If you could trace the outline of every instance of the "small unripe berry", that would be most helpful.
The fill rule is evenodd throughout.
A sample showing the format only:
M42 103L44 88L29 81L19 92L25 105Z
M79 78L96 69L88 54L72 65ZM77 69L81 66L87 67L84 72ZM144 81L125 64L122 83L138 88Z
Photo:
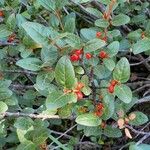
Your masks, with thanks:
M99 54L99 57L103 59L108 57L107 53L105 51L101 51Z
M97 32L96 35L97 38L101 37L102 33L101 32Z
M115 92L114 91L114 86L110 85L108 88L108 92L111 93Z
M73 62L78 61L80 58L78 55L74 54L70 56L70 60Z
M77 100L81 100L83 97L83 93L79 91L77 93L76 91L77 99Z
M92 56L90 53L86 53L86 59L91 59L92 57Z

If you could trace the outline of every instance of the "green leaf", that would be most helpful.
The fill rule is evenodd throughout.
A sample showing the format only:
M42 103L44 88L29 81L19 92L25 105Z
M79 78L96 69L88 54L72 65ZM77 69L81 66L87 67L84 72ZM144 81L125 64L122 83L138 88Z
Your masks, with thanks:
M106 44L103 40L97 39L93 39L89 41L85 44L84 51L87 52L92 52L97 50L105 46Z
M38 0L39 4L43 6L45 8L50 11L55 11L56 5L55 4L56 2L52 0Z
M101 119L94 114L92 113L89 113L80 115L76 118L76 122L81 125L88 126L97 126L101 124Z
M77 130L83 130L84 131L84 135L88 137L91 136L100 136L102 132L99 126L95 127L92 127L79 125L77 126Z
M42 72L38 74L36 80L36 84L40 90L43 90L49 87L54 78L54 71L50 71L52 72Z
M94 74L100 79L104 79L110 76L111 75L111 71L107 69L104 65L98 65L96 66L95 66L94 70Z
M23 29L24 29L27 33L36 43L44 45L47 45L49 41L49 37L52 33L50 29L52 28L48 27L45 27L45 26L38 23L32 22L26 22L22 24Z
M25 134L25 138L31 141L37 145L43 144L48 137L50 133L50 131L46 128L41 128L43 127L39 128L29 131Z
M37 71L41 69L42 61L37 58L25 58L20 60L19 59L16 63L17 66L18 64L18 66L28 70Z
M55 70L55 78L57 83L67 88L73 88L75 85L76 81L74 69L71 62L67 56L62 56L64 57L61 57L57 63Z
M74 33L75 29L75 15L76 14L72 13L68 15L67 15L65 19L64 31L67 32Z
M122 84L120 85L116 85L115 88L115 94L119 99L125 103L130 103L132 99L132 92L130 88L127 86Z
M107 46L108 50L107 53L109 54L109 58L110 57L116 56L119 50L119 42L117 41L113 41L112 43Z
M71 116L72 112L72 106L73 105L69 104L65 106L59 109L58 108L58 113L61 118L66 118Z
M103 59L104 66L105 65L108 69L108 70L112 71L115 67L115 62L112 60L114 59L107 58Z
M104 128L104 133L103 134L108 137L118 138L122 136L122 134L120 130L120 129L112 127L112 126L107 125L105 129Z
M142 52L144 52L148 50L150 50L150 39L144 39L137 42L138 43L133 44L133 48L132 46L133 52L134 54L138 54Z
M150 150L150 145L146 144L142 144L136 145L136 142L135 144L131 144L129 147L129 150Z
M95 16L98 18L101 18L103 14L97 9L92 7L86 7L86 11Z
M16 150L36 150L36 148L37 148L35 144L34 145L31 141L28 141L21 143L17 148Z
M114 97L111 95L107 95L103 98L103 102L102 100L104 107L104 111L103 112L102 119L107 120L112 117L113 114L115 109L114 102Z
M83 37L86 41L94 39L96 36L96 31L94 29L90 28L84 28L80 30L81 37Z
M67 33L65 40L66 43L73 48L81 48L81 39L79 38L80 37L72 33Z
M99 19L95 21L95 26L102 27L103 28L107 28L109 26L109 22L107 20L101 19Z
M18 117L14 125L17 129L26 130L30 128L34 123L32 119L30 118L19 117L19 119Z
M3 113L7 111L8 109L8 107L4 102L0 101L0 113Z
M2 24L1 26L0 24L0 38L4 38L12 34L12 32L8 30L6 26Z
M15 29L16 25L16 17L15 13L12 13L8 18L6 24L8 28L8 29L13 30Z
M115 26L119 26L124 25L130 22L130 20L129 16L128 16L124 14L121 14L114 16L112 20L112 25Z
M77 98L75 94L74 93L70 93L66 94L60 91L53 91L55 92L51 92L48 96L46 100L46 105L47 109L51 109L52 110L63 107L64 106L69 103L76 102L77 100Z
M130 77L130 65L128 61L125 57L124 57L120 59L117 64L113 72L113 78L116 80L122 82L120 83L124 83L128 81Z
M41 58L44 63L45 67L47 65L48 66L52 66L57 60L58 56L58 52L56 47L52 46L47 46L49 47L43 47L41 51Z
M138 30L130 32L127 37L131 40L139 40L141 37L142 31L143 30L139 29Z
M136 118L131 121L129 121L129 124L137 126L139 126L147 122L148 122L148 117L144 114L142 112L136 111L131 113L136 115Z

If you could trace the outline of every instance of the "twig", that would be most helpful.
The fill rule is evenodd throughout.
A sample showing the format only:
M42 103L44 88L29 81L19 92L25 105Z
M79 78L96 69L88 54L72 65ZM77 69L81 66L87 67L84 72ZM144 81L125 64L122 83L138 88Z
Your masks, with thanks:
M71 127L66 131L57 138L56 139L58 140L70 131L78 125L76 123L75 125ZM49 146L50 146L55 142L51 142Z
M133 93L139 92L143 90L144 88L149 87L150 87L150 84L145 84L147 85L144 85L141 87L133 91Z
M126 127L133 131L135 133L143 135L150 135L150 132L147 132L139 131L133 128L132 126L126 125Z
M136 104L140 104L146 102L150 102L150 96L145 96L147 97L144 97L140 99L136 102Z
M150 57L147 58L137 63L130 64L130 66L135 66L139 65L143 63L145 63L149 61L150 61Z
M150 134L148 134L144 136L135 144L137 145L141 144L141 143L149 137L150 137Z

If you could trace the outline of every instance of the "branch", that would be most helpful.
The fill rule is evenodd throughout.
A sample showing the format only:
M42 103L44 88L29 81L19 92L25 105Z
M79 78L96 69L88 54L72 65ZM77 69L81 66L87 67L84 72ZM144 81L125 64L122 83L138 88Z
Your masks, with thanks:
M1 72L8 73L19 73L24 74L37 75L37 73L35 72L30 71L26 70L4 70Z
M144 136L135 144L137 145L141 144L141 143L149 137L150 137L150 134L148 134Z
M19 89L33 89L35 87L32 85L26 85L16 84L12 84L11 83L10 88Z
M4 117L29 117L35 119L45 119L43 120L50 119L59 119L61 118L57 115L52 115L38 114L30 114L18 112L5 112L0 114L1 115Z

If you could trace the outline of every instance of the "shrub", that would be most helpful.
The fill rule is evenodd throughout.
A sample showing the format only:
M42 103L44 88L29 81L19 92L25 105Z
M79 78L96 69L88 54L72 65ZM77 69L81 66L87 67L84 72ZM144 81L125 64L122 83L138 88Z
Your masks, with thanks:
M147 138L150 134L147 132L135 130L134 127L139 126L148 122L148 117L142 112L132 109L138 103L138 99L137 95L133 94L127 83L131 76L130 64L126 56L128 53L137 54L144 52L148 55L150 48L150 41L149 2L135 2L123 0L99 0L95 1L87 0L76 0L72 1L66 0L27 0L29 1L17 0L13 1L9 0L5 1L1 0L0 21L1 21L0 30L0 62L1 77L0 84L0 109L1 119L0 124L1 128L0 135L0 147L3 149L16 150L57 149L72 149L84 143L80 137L82 131L84 136L89 137L88 139L92 141L95 147L101 148L105 141L125 136L131 139L134 133L138 133ZM142 150L150 149L150 145L140 144L144 141L138 141L128 140L131 150L143 149ZM67 135L68 131L72 131L72 135ZM59 140L63 136L69 139ZM62 134L57 138L57 134ZM73 128L77 127L77 131Z

